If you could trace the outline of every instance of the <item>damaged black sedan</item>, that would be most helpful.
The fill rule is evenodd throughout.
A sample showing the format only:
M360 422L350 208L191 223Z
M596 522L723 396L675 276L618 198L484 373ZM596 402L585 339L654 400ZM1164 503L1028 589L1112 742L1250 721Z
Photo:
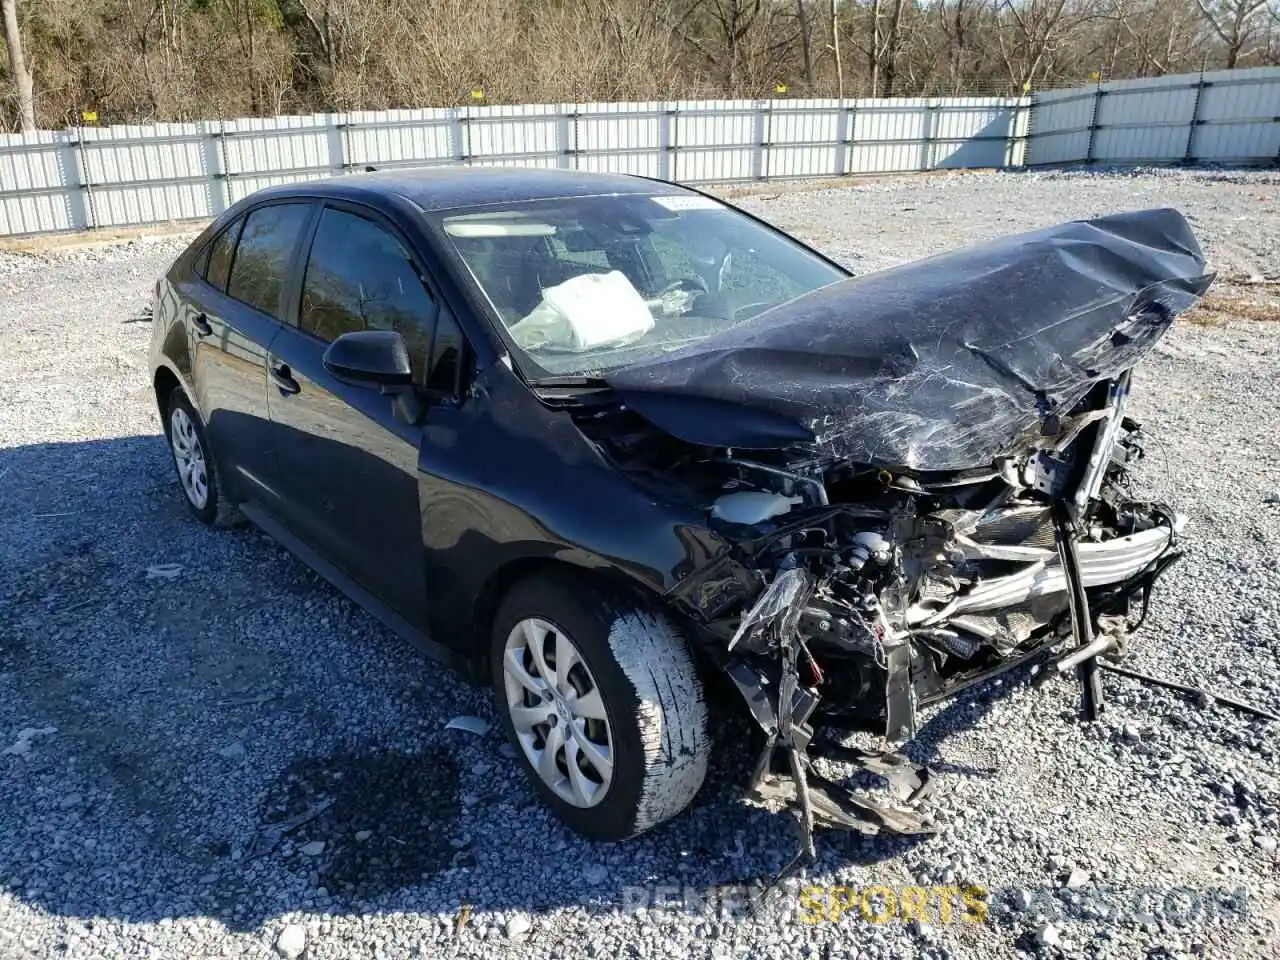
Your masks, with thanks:
M818 824L875 833L927 831L920 805L929 774L893 750L856 750L840 742L843 731L875 731L894 744L915 734L918 710L985 678L1036 660L1043 675L1078 673L1088 713L1101 703L1097 657L1118 652L1143 619L1154 583L1176 557L1183 517L1135 491L1129 468L1142 454L1142 429L1125 411L1134 367L1211 282L1198 242L1177 211L1155 210L1060 225L859 278L733 206L687 188L639 178L518 170L438 170L366 175L273 189L243 200L206 229L157 285L152 353L155 394L188 506L205 523L245 514L398 633L493 684L503 725L538 793L573 827L594 838L623 839L680 813L702 785L709 755L707 682L724 676L763 729L764 746L750 788L794 812L806 856ZM811 761L822 754L882 775L893 789L882 795L851 791L818 775Z

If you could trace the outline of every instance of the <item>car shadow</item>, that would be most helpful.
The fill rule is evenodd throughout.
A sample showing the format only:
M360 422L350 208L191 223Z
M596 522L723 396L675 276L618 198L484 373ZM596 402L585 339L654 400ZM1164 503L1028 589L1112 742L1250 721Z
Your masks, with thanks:
M189 517L161 437L137 436L0 450L0 886L22 902L59 916L153 922L163 918L212 917L234 930L254 930L280 914L409 911L453 918L460 909L613 911L636 903L635 891L755 882L778 871L797 849L789 819L740 798L753 760L749 722L737 717L717 726L717 749L705 786L689 810L668 824L621 844L590 843L567 830L545 809L502 745L488 695L394 637L255 529L209 530ZM911 750L948 777L984 776L988 772L944 762L944 740L980 719L988 702L979 688L931 716ZM904 853L924 838L821 834L818 872L873 865ZM478 715L490 728L480 736L444 727L457 714Z

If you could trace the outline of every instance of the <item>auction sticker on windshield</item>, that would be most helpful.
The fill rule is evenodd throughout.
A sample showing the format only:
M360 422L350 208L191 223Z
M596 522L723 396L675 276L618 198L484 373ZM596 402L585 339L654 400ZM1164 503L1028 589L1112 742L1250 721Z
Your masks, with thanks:
M652 196L652 200L669 210L676 211L701 210L716 210L723 209L722 205L712 198L699 195L680 195Z

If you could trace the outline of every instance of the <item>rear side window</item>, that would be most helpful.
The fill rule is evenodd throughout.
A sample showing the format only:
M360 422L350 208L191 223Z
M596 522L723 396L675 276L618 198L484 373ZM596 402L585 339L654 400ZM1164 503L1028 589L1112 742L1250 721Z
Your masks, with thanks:
M301 204L276 204L260 208L248 214L237 245L230 272L227 294L277 319L281 319L281 294L288 281L287 274L295 246L310 213L310 205Z
M224 230L216 239L212 245L208 258L206 281L218 289L225 292L235 250L236 241L244 221L241 217Z
M348 332L366 330L393 330L401 333L407 344L416 383L425 387L430 366L431 334L437 307L423 284L408 251L396 236L368 219L340 210L325 208L317 228L304 279L299 324L303 331L329 342Z

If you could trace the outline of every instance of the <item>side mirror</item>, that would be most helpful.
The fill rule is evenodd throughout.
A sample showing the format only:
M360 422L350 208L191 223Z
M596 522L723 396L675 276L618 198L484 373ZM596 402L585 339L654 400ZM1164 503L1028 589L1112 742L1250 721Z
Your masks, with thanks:
M412 382L412 372L407 346L401 334L395 331L367 330L346 333L334 340L324 352L322 359L325 369L334 376L345 381L387 387L408 387Z

